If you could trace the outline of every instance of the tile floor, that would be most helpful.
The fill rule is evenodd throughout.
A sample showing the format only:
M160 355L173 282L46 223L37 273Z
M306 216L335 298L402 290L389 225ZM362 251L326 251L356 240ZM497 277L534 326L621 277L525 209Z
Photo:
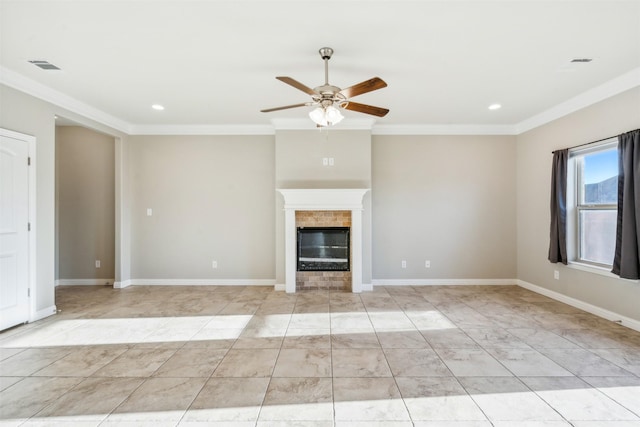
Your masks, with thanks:
M0 333L0 425L67 426L349 426L532 427L536 426L617 427L640 426L640 333L515 286L377 287L370 293L306 292L289 295L264 287L135 287L119 290L103 287L58 287L56 297L58 315Z

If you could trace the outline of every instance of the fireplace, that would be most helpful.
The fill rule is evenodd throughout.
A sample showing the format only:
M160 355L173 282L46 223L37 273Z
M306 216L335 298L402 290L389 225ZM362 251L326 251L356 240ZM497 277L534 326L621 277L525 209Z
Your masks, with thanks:
M285 222L284 226L285 262L285 282L284 290L289 293L296 292L297 284L297 277L304 275L315 277L315 280L323 282L322 286L334 287L333 281L346 284L346 290L350 287L352 292L357 293L362 292L362 212L363 208L362 199L368 189L277 189L284 196L284 204ZM297 227L349 227L350 258L348 271L297 271ZM301 216L311 217L298 222ZM333 218L329 224L324 222L331 217Z
M350 246L349 227L297 227L297 271L350 271Z

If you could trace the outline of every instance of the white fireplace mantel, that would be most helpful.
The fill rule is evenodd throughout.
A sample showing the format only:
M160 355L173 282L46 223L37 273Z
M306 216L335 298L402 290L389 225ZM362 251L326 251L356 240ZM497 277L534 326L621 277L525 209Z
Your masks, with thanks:
M370 189L277 189L284 196L285 224L285 289L288 294L296 291L296 228L295 211L339 210L351 212L351 244L352 256L351 260L352 292L359 293L362 289L362 224L363 196Z

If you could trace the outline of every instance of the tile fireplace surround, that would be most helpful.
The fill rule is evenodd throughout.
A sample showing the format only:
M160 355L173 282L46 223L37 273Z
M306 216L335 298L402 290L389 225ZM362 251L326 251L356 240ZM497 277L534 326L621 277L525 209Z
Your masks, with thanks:
M316 271L308 270L296 272L296 291L317 290L323 289L351 291L351 269L346 271L340 270L332 270ZM351 211L296 211L296 212L296 229L314 227L326 228L341 227L351 228ZM350 250L347 258L351 258Z
M370 189L277 189L284 196L285 226L285 292L294 293L296 289L296 211L351 211L351 292L360 293L362 289L362 215L363 207L362 200L364 195Z

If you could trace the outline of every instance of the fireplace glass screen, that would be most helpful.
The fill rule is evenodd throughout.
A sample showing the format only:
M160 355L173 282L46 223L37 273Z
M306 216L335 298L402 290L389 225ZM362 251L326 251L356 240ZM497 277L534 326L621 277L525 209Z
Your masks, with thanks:
M297 271L350 271L350 248L349 227L299 227L297 230Z

